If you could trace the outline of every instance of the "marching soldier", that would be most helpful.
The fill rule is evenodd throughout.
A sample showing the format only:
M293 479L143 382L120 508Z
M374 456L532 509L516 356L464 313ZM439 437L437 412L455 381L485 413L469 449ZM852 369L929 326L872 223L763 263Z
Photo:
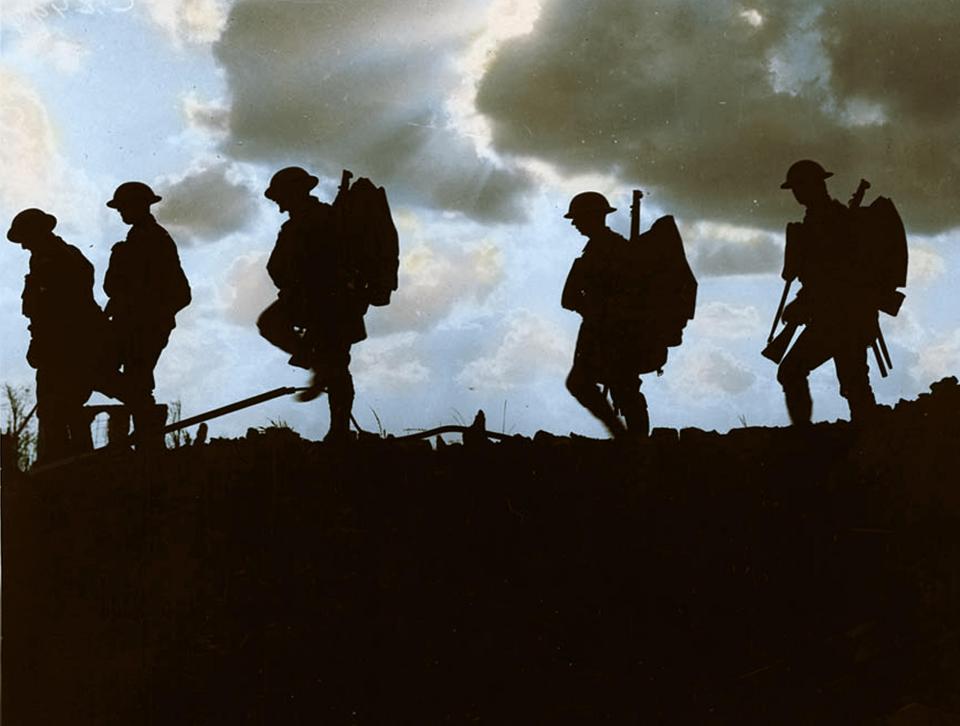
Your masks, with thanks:
M785 264L784 279L798 278L803 285L796 298L783 311L783 321L793 325L802 324L806 326L780 365L777 377L783 388L790 420L797 426L811 421L812 403L808 382L809 373L831 358L835 363L841 394L848 402L852 421L861 420L875 409L875 399L869 380L867 349L878 335L877 303L865 282L865 264L861 258L853 212L846 206L829 196L825 180L833 175L813 160L801 160L792 165L781 188L791 190L798 203L806 208L804 219L790 230L797 239L788 247L795 250Z
M103 349L105 321L102 312L93 297L94 268L79 250L54 234L57 218L38 209L26 209L15 216L6 237L30 252L30 264L22 295L22 312L30 321L31 342L27 354L28 363L36 370L37 413L39 425L38 462L48 462L91 449L90 420L84 415L83 408L93 389L99 373L97 355Z
M588 241L581 256L574 262L564 288L561 304L565 308L579 313L582 317L572 368L565 383L571 394L601 422L615 438L627 435L647 436L649 423L646 399L640 391L640 364L638 354L637 326L629 323L621 304L622 293L636 282L629 275L633 268L626 239L606 226L606 216L615 210L599 192L583 192L574 197L565 216ZM616 408L610 404L599 386L609 388ZM661 360L653 365L654 370L666 361L666 347ZM626 427L619 417L617 410L626 418Z
M113 245L103 287L109 298L106 312L110 319L123 371L116 395L131 408L136 432L156 431L163 427L162 410L156 407L153 393L155 386L154 369L176 323L175 315L191 302L191 291L181 266L175 242L152 214L150 207L161 200L147 184L127 181L119 186L107 206L115 209L130 227L126 239Z
M330 429L324 441L347 440L354 395L353 380L349 370L351 345L367 338L363 318L368 305L357 293L354 277L337 234L333 208L310 194L319 180L300 167L288 167L276 172L264 195L290 216L280 229L275 246L267 264L267 271L278 290L278 298L258 318L258 329L264 338L290 355L290 365L312 369L311 385L297 397L302 401L310 401L327 391L330 414Z

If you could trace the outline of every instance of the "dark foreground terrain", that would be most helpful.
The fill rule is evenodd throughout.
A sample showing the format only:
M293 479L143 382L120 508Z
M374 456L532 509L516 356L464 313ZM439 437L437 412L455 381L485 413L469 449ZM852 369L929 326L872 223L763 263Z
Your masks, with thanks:
M917 401L903 402L865 431L843 424L819 425L808 431L744 428L722 436L696 430L660 431L643 447L550 436L432 449L426 443L372 440L336 450L278 429L153 456L94 460L26 478L5 470L2 489L3 583L3 724L553 724L948 724L960 707L960 391L949 378Z

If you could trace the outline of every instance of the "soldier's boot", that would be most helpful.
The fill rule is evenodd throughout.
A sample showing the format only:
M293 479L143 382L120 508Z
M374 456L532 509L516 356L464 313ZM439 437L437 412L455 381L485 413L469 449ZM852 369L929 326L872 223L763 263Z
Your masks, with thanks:
M163 428L166 422L168 411L166 405L157 405L151 397L150 403L139 405L133 409L134 436L136 440L136 447L138 451L158 451L164 449L164 437Z
M783 385L786 405L791 422L795 426L805 426L811 424L812 414L812 400L807 380L805 379L800 382Z
M111 409L108 413L107 428L107 446L113 448L123 448L129 446L130 426L131 414L128 406L120 406Z
M323 367L318 367L313 369L309 386L297 393L296 397L298 401L307 402L314 400L329 389L329 384L328 377Z
M74 414L70 423L70 427L71 447L74 453L85 453L93 450L93 443L91 429L93 416L82 408Z
M592 383L584 383L567 377L567 388L577 401L600 420L614 438L621 438L626 435L627 429L621 421L612 407L608 402L606 396L601 393L596 384Z
M71 454L69 432L66 421L55 413L51 415L48 411L43 418L38 415L38 435L36 465L48 464L65 458Z
M310 367L310 352L306 348L302 337L287 316L283 309L277 302L267 308L260 316L257 321L258 330L261 336L269 342L290 355L289 364L306 369Z
M875 397L873 392L869 385L863 389L846 395L847 402L849 407L851 422L858 424L867 423L877 413L877 407Z
M350 427L350 419L354 397L354 389L352 377L348 371L345 376L340 376L328 390L328 399L330 414L330 428L323 441L330 443L339 443L351 440Z
M629 398L621 407L622 411L627 423L627 429L631 436L642 438L646 438L649 434L650 423L646 398L641 392L637 392L635 396Z

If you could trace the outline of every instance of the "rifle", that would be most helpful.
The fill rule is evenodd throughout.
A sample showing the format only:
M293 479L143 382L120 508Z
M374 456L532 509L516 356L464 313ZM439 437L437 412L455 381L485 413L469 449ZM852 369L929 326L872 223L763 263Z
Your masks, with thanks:
M881 330L878 323L876 338L870 343L873 351L881 377L888 377L888 369L892 369L892 362ZM896 292L884 301L879 308L892 315L896 315L904 299L904 294ZM857 190L848 202L850 209L861 207L864 192L871 187L868 181L861 179Z
M165 425L162 429L163 434L169 433L237 411L271 400L278 397L291 394L303 389L292 387L281 387L225 406L219 407L191 417Z
M634 190L633 193L631 209L631 217L630 242L636 242L640 236L640 212L641 200L644 193L640 190Z
M775 363L779 364L786 352L799 326L797 322L787 323L781 333L775 337L776 330L782 319L792 282L797 276L796 266L794 262L797 255L796 249L803 244L800 238L802 227L799 223L788 223L786 230L785 262L782 276L785 281L784 287L767 342L767 346L761 351L762 355Z
M354 174L350 171L345 169L342 171L341 182L338 188L338 191L333 203L334 206L339 206L345 196L349 190L350 181Z
M782 295L767 342L767 346L761 351L761 355L775 363L779 364L795 334L799 324L795 322L788 323L780 334L774 337L775 330L781 320L793 278L785 281L784 289Z
M788 322L779 335L773 337L777 327L781 320L792 281L796 278L796 270L788 269L786 263L783 275L785 282L784 290L781 299L766 346L761 353L765 357L775 363L779 364L784 356L800 324L796 322ZM870 183L866 179L861 179L857 188L848 202L848 208L853 209L860 207L866 192L870 187ZM798 241L796 236L800 227L788 223L787 230L787 250L797 245ZM875 341L873 345L882 377L887 375ZM785 250L785 258L790 257Z

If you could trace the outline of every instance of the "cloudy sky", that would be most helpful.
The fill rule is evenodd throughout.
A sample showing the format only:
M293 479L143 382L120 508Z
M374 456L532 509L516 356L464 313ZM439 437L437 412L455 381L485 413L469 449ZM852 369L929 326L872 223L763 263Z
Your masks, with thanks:
M468 420L482 407L491 428L530 434L539 429L602 436L602 429L564 390L579 318L559 307L560 288L584 241L561 216L574 193L596 188L618 208L610 224L626 235L631 188L644 189L644 228L663 213L676 215L700 288L697 313L661 377L645 377L653 426L715 428L787 424L774 366L759 355L783 285L779 279L783 226L803 211L779 185L792 160L814 157L835 173L829 188L845 202L862 176L897 203L909 231L912 258L907 301L899 318L882 320L895 364L889 379L871 374L881 403L914 396L940 377L960 371L960 298L952 282L960 265L960 135L960 5L953 0L907 3L890 0L594 0L366 0L359 2L248 0L1 0L0 5L0 221L5 227L18 210L37 205L59 217L58 233L85 253L98 270L97 297L111 246L127 229L104 204L120 181L146 180L165 198L154 210L175 237L195 294L157 368L158 400L180 402L188 415L281 385L302 385L307 377L258 336L253 321L276 294L263 269L283 217L261 194L274 170L295 162L322 177L318 195L331 200L343 167L386 187L401 236L400 289L390 307L370 310L368 340L354 347L355 414L365 428L403 431ZM31 385L33 374L24 361L29 336L18 302L28 255L6 244L0 269L1 380ZM309 437L320 437L328 424L325 400L303 405L287 398L213 422L212 435L234 435L281 419ZM847 417L831 364L814 373L815 419Z

